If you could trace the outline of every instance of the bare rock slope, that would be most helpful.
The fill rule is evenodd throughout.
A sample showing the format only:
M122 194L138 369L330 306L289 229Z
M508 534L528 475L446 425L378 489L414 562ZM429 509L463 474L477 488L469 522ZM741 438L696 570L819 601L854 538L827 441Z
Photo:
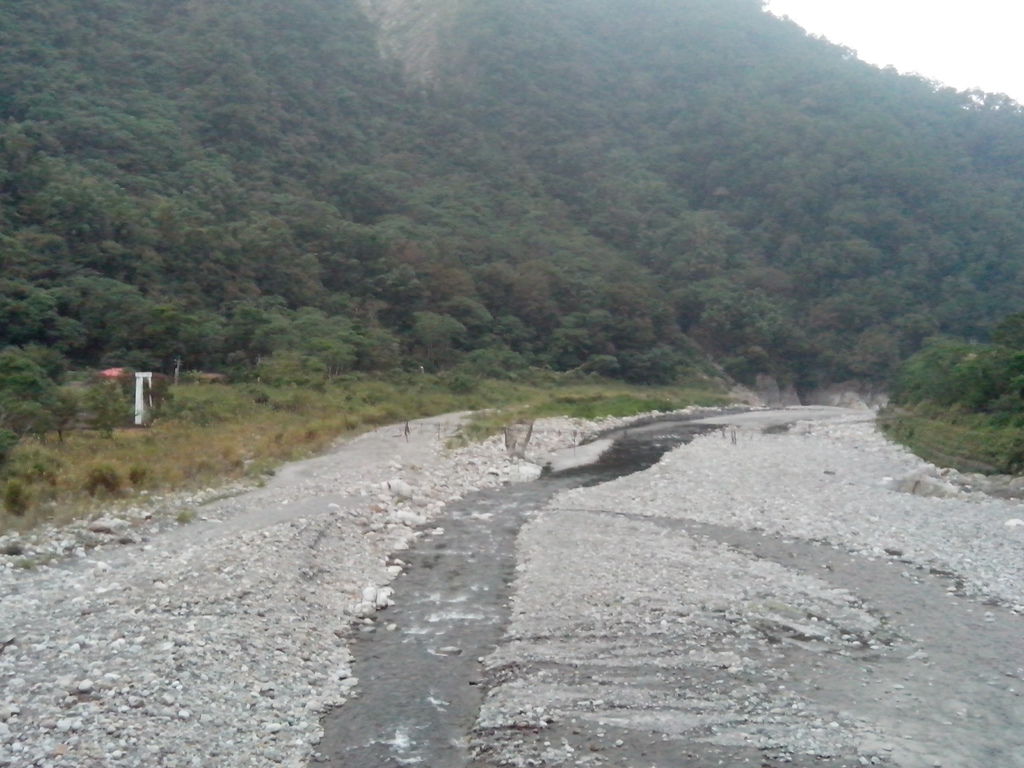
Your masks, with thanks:
M461 5L462 0L358 0L366 16L381 30L379 42L382 53L400 61L407 76L413 82L428 84L434 81L437 76L444 31Z

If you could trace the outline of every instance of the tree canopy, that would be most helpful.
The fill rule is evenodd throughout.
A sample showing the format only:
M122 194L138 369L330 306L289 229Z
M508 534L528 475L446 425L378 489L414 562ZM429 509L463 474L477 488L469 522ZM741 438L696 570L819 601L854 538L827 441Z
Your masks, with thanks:
M768 371L805 385L851 377L881 378L936 333L984 340L997 319L1024 307L1024 113L1001 95L960 92L863 64L850 53L763 12L757 0L470 0L443 25L443 55L429 88L406 80L398 63L381 56L378 33L353 0L167 2L163 0L13 0L0 7L0 345L43 346L80 365L124 364L169 372L179 356L189 365L279 375L295 367L327 376L353 370L495 361L601 371L636 381L662 381L709 353L741 380Z

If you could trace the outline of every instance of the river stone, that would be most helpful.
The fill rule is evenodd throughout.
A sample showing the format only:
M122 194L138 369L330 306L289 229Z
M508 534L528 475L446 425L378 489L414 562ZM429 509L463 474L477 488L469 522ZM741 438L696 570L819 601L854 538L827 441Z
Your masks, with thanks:
M363 589L362 594L362 602L372 605L377 610L384 609L392 604L391 597L395 591L389 587L380 587L370 586Z
M123 533L128 527L128 522L118 518L106 517L102 517L90 522L87 526L87 530L91 532L110 535L117 535Z
M372 602L362 601L357 603L353 607L352 612L357 618L364 619L371 618L376 612L376 607Z
M913 473L896 481L894 489L901 492L924 497L935 498L954 498L962 494L958 487L947 481L936 477L927 472L927 471Z
M6 715L16 742L0 745L0 765L51 765L55 744L68 743L66 761L135 767L158 764L165 756L177 765L268 765L266 723L286 724L273 758L302 766L319 733L316 715L351 697L357 679L335 680L330 673L351 658L338 640L372 624L378 601L390 604L391 593L375 594L371 603L360 599L362 585L388 580L387 555L409 545L417 534L391 523L390 510L417 496L438 501L415 509L439 536L434 507L482 488L493 488L508 476L511 465L499 437L450 452L443 444L455 425L443 429L415 430L407 443L387 427L370 432L334 453L283 470L274 481L244 497L219 499L203 510L204 517L232 524L193 531L173 521L178 509L211 499L212 493L149 495L146 509L119 511L87 531L87 522L4 539L0 545L0 593L4 595L0 636L0 705L16 701L27 715ZM538 458L624 420L590 423L558 419L545 421L532 443ZM13 564L21 552L65 558L60 569L18 569ZM131 531L147 537L149 542L121 557L108 550ZM84 697L76 685L88 676L95 692ZM275 697L260 693L266 679L274 681ZM116 564L109 571L83 555ZM416 474L399 481L404 466ZM17 627L19 648L8 642ZM365 614L364 621L354 618L352 607Z
M512 482L531 482L537 479L542 475L543 469L541 466L528 462L518 462L513 464L509 471L509 480Z
M417 527L426 523L426 517L410 510L400 509L394 511L391 515L392 521L412 527Z
M386 485L391 494L400 498L412 498L414 494L414 491L411 485L403 480L399 479L394 479L387 482Z
M393 589L389 587L376 588L376 594L374 600L375 606L379 609L383 609L389 607L392 603L391 597L394 593Z

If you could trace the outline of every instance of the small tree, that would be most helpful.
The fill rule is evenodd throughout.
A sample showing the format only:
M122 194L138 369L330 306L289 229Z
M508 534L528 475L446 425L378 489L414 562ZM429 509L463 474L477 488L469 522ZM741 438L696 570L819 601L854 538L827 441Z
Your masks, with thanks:
M416 312L413 331L416 339L422 346L427 360L432 366L443 365L451 361L454 345L463 338L466 330L462 323L450 316L426 311Z
M0 351L0 397L25 401L43 401L51 395L55 385L40 365L35 362L32 357L17 347L9 347Z
M317 358L302 354L298 351L285 351L278 352L264 358L256 368L260 382L275 386L289 385L312 386L323 385L327 378L328 370L324 362Z
M1024 349L1024 312L1019 312L1005 318L997 324L993 331L992 340L997 344L1015 349Z
M42 437L51 426L52 421L48 403L30 400L15 400L8 398L0 398L0 424L21 436L32 434Z
M44 434L51 422L50 410L55 392L55 385L45 372L28 354L16 347L9 347L0 352L0 427L19 435L34 434Z
M99 431L105 437L112 437L114 429L128 423L132 414L132 409L118 385L112 382L101 382L87 388L83 403L88 425Z
M59 441L64 442L64 433L75 425L79 417L81 408L81 402L77 393L71 389L64 388L58 390L55 395L50 410L52 428L57 432Z

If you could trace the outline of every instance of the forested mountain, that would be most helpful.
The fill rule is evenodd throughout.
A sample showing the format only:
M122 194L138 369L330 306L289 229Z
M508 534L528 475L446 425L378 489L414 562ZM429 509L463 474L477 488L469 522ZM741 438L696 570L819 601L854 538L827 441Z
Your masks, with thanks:
M935 333L984 338L994 320L1024 307L1024 112L1006 97L955 91L877 68L762 11L758 0L363 0L11 0L0 7L0 344L57 350L75 365L125 364L165 370L179 354L187 366L332 373L419 364L496 372L528 365L599 370L639 381L664 381L708 353L740 380L768 371L804 386L852 377L880 378Z

